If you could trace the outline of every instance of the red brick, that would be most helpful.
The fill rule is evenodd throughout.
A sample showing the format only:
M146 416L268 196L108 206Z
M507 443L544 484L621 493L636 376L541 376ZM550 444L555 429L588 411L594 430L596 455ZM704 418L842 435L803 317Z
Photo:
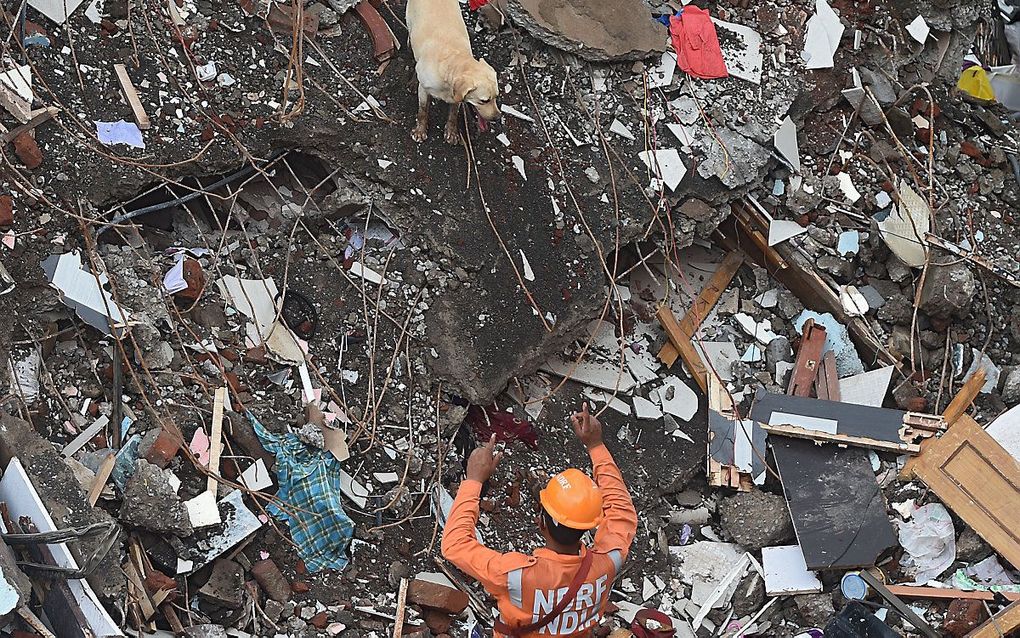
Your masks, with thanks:
M315 615L308 621L310 625L320 630L325 629L329 622L328 616L326 612L320 612Z
M10 195L2 195L0 198L0 228L5 228L13 225L13 201Z
M944 635L954 638L961 638L969 633L984 621L988 617L981 601L975 600L955 599L950 604L943 625Z
M172 434L163 427L152 444L144 453L142 457L151 463L162 469L167 467L170 462L177 454L180 449L180 441L178 437Z
M433 634L442 634L448 632L452 623L452 618L449 614L427 608L423 610L423 619L426 624Z
M43 163L43 156L34 138L27 131L16 137L14 141L15 153L28 170L32 170L38 168Z
M291 583L291 588L292 592L299 594L305 593L309 592L311 588L306 582L298 580Z
M407 595L408 602L424 607L440 610L453 615L459 614L467 607L468 601L467 595L457 589L440 584L416 579L409 584Z
M254 563L250 570L253 577L269 598L281 603L290 600L292 587L275 562L271 559L264 559Z
M144 586L150 595L154 595L158 592L163 591L177 592L177 583L175 579L153 568L145 575ZM173 600L176 596L172 593L167 600Z

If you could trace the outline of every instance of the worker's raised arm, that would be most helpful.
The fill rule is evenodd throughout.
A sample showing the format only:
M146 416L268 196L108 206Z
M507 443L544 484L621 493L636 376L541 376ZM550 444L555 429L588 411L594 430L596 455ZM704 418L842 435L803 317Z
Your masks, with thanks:
M603 520L596 532L594 540L594 548L598 551L605 552L616 549L626 557L637 530L637 514L621 473L612 456L603 443L588 450L592 460L594 479L602 494L603 500Z
M441 551L444 558L478 581L493 595L506 592L506 572L524 565L521 555L503 554L486 547L476 538L476 527L479 515L479 505L482 483L490 477L502 454L493 454L494 436L487 445L476 449L469 459L466 478L460 485L447 521L441 543Z
M603 520L599 526L594 538L594 550L602 552L620 550L625 558L627 554L637 530L637 514L621 473L614 460L602 440L602 428L599 420L588 413L588 405L584 402L582 412L574 414L571 420L576 434L588 450L592 460L594 479L603 497Z

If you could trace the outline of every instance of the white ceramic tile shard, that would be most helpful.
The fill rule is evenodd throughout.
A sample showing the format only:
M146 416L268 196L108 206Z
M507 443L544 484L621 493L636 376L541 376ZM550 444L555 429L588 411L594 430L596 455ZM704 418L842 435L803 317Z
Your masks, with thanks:
M640 158L652 172L658 178L671 190L675 190L687 173L687 169L680 157L677 149L662 149L651 151L643 151L638 154Z
M663 412L688 422L697 412L699 403L698 395L689 386L676 376L669 376L664 379L664 385L653 391L655 397L658 401Z
M794 221L784 220L772 220L769 225L769 233L768 242L769 246L774 246L797 236L807 232L807 228Z
M749 315L745 313L736 313L733 317L744 331L763 345L767 345L773 340L779 336L771 330L771 324L767 319L757 322Z
M654 89L668 86L672 84L677 67L677 57L674 51L670 49L663 53L658 65L648 69L648 87Z
M48 18L58 24L63 24L71 14L75 12L84 0L29 0L28 4L39 11Z
M836 177L839 181L839 187L844 196L852 203L856 203L862 196L855 186L851 176L844 172L839 172Z
M866 315L870 308L867 300L861 292L853 285L846 285L841 287L839 297L842 306L847 315L853 317Z
M843 378L839 380L841 401L845 403L881 407L890 385L895 366L887 366L882 368Z
M927 202L905 181L901 181L899 187L900 201L886 219L878 222L878 226L883 239L895 255L902 261L912 267L921 267L925 263L927 242L925 238L931 227L931 210Z
M930 34L930 28L926 21L922 15L918 15L906 28L907 31L911 36L915 40L922 45L925 44Z
M801 173L801 166L798 139L797 126L788 115L774 135L774 145L777 151L793 168L795 173Z
M610 127L610 131L626 139L633 141L636 139L635 137L628 127L617 119L614 119Z
M1020 463L1020 405L1017 405L996 418L992 423L988 425L985 431L1005 449L1015 459Z
M662 418L662 411L658 406L647 399L636 395L633 399L635 414L639 419L652 420Z
M535 275L533 271L526 255L524 251L520 249L520 254L522 263L523 271L523 276L526 280L531 281L535 281Z
M278 292L274 279L269 278L262 280L245 280L228 275L218 281L221 293L234 307L249 319L246 332L249 347L256 347L264 343L268 352L283 362L297 364L304 362L304 354L296 337L284 323L277 319L278 311L275 300ZM351 269L352 274L360 264L356 261Z
M765 589L767 595L774 596L813 593L822 592L822 584L815 573L808 570L802 549L799 545L782 546L762 548L762 565L764 572Z
M832 68L834 64L834 56L844 32L844 28L839 18L825 0L816 0L816 13L808 20L803 55L807 69L815 69Z
M838 422L834 420L795 414L791 414L775 411L770 414L769 425L784 425L798 427L803 429L821 432L831 434L837 434Z
M728 73L732 76L757 84L761 82L763 59L761 48L762 39L759 33L746 26L711 18L717 27L730 32L741 42L731 45L727 44L721 47ZM731 41L723 37L726 42Z

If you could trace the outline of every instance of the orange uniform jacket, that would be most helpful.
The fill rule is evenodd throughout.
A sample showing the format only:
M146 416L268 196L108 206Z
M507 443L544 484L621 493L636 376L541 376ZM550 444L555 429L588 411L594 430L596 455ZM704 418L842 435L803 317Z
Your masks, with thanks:
M537 549L533 555L497 552L482 545L474 535L479 513L480 482L466 479L461 483L444 532L441 549L443 556L482 584L496 599L502 621L514 628L530 624L547 614L568 589L581 562L581 557L559 554L546 548ZM596 531L592 548L582 548L582 552L594 551L595 555L588 576L575 597L560 616L538 631L525 635L529 638L543 636L585 636L603 615L613 581L628 553L637 528L637 515L619 469L605 445L590 450L595 481L602 492L604 519Z

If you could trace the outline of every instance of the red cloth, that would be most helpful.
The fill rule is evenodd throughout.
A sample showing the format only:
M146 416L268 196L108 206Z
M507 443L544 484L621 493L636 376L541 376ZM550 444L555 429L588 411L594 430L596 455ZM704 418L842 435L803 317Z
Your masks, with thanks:
M471 11L475 11L489 3L489 0L469 0L469 8Z
M715 27L708 12L690 4L682 10L681 15L670 17L670 32L673 46L677 54L679 67L690 75L703 79L717 79L729 76L722 54Z

